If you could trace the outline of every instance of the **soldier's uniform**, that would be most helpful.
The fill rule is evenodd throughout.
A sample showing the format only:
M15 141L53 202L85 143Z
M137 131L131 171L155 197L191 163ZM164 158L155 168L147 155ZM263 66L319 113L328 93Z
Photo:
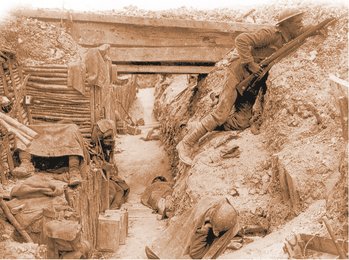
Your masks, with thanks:
M301 20L293 19L291 23L287 23L293 18L298 17L303 13L296 10L286 10L280 15L278 24L275 28L267 29L262 29L254 33L242 33L235 39L235 43L237 55L231 61L230 65L225 68L225 76L223 88L219 98L219 102L212 112L201 120L194 130L184 137L182 141L177 146L179 157L186 164L191 165L192 161L191 156L191 148L203 135L226 123L224 127L233 130L241 130L250 126L250 120L252 116L252 108L256 101L256 97L261 89L261 97L266 91L266 85L267 73L250 91L244 91L242 95L237 91L237 85L252 73L259 62L269 56L286 43L296 37L303 31L301 23Z
M249 121L252 116L252 107L256 99L259 89L262 89L264 94L266 90L266 76L259 82L258 82L253 90L247 91L242 95L237 92L236 85L250 75L250 73L246 64L253 62L259 63L260 62L280 48L292 38L287 34L276 28L274 29L262 29L255 33L243 33L238 36L235 41L236 50L239 56L226 68L226 80L219 98L219 102L212 112L201 121L206 130L211 131L216 127L225 123L229 117L228 123L227 127L233 130L241 130L247 128L249 125Z
M210 248L214 241L223 235L227 231L230 229L233 229L233 237L237 234L240 229L238 218L238 213L236 210L227 199L223 198L217 202L206 211L195 225L195 230L192 236L188 247L187 252L191 258L195 259L199 259L203 258ZM210 227L204 226L208 223L210 223Z

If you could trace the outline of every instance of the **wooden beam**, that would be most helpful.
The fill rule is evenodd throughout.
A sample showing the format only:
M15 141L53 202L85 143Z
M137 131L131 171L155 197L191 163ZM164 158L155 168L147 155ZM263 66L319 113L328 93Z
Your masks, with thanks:
M30 17L42 20L67 20L73 22L77 21L82 22L114 23L123 24L129 24L146 26L188 28L192 28L201 29L207 31L233 32L240 31L254 31L266 26L271 27L271 25L265 25L245 23L237 22L233 23L201 21L177 19L154 18L127 16L113 15L89 13L74 13L65 11L61 11L45 9L39 10L24 10L18 11L14 14L18 15Z
M214 62L214 63L221 59L224 55L230 51L230 48L206 47L187 47L183 48L179 47L175 47L149 48L151 47L143 48L120 48L112 47L110 50L110 56L113 62Z
M116 73L157 73L162 74L160 73L179 74L207 74L215 67L211 66L168 66L160 65L162 66L144 65L113 65L113 74Z
M109 44L116 47L126 47L130 46L149 47L161 46L164 47L192 47L217 46L234 47L234 40L239 33L235 32L226 33L222 32L205 32L191 28L180 28L156 27L133 25L117 24L95 23L90 22L88 23L75 23L71 31L73 38L81 45L85 47L95 47L105 43Z

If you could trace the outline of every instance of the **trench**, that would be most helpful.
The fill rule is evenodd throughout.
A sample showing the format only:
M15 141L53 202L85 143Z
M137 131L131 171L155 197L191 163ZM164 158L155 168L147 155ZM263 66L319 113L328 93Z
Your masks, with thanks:
M163 148L161 141L157 140L144 141L140 137L145 137L147 133L157 122L152 115L154 100L154 88L145 88L138 91L136 100L131 109L133 118L141 117L145 120L145 125L141 127L142 131L141 135L119 135L117 139L117 147L121 152L116 154L115 158L119 170L119 174L127 183L130 187L130 193L127 202L122 206L129 211L129 231L125 245L120 245L119 249L110 258L122 258L133 259L146 258L144 248L153 238L158 236L165 225L165 221L159 221L160 215L153 213L151 209L141 204L140 198L145 188L150 184L154 177L161 175L171 181L171 175L169 167L169 160L166 153Z

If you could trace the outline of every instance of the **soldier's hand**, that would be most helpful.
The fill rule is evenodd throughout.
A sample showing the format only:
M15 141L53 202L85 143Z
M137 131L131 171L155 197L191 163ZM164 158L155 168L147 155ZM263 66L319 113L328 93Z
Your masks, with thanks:
M212 227L211 223L205 223L201 228L202 231L206 233L208 233L208 231L211 227L212 229Z
M258 64L254 62L251 62L247 64L248 68L251 72L255 74L259 72L261 69L261 68Z
M106 171L111 171L114 167L114 165L110 163L106 162L103 162L102 165L102 169Z

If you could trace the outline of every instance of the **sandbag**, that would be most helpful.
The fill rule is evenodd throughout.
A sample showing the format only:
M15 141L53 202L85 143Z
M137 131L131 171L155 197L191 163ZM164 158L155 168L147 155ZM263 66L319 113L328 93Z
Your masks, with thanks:
M50 179L49 177L40 175L35 175L18 184L13 187L10 194L12 198L22 199L26 199L38 197L47 196L53 197L63 195L63 187L64 183Z

